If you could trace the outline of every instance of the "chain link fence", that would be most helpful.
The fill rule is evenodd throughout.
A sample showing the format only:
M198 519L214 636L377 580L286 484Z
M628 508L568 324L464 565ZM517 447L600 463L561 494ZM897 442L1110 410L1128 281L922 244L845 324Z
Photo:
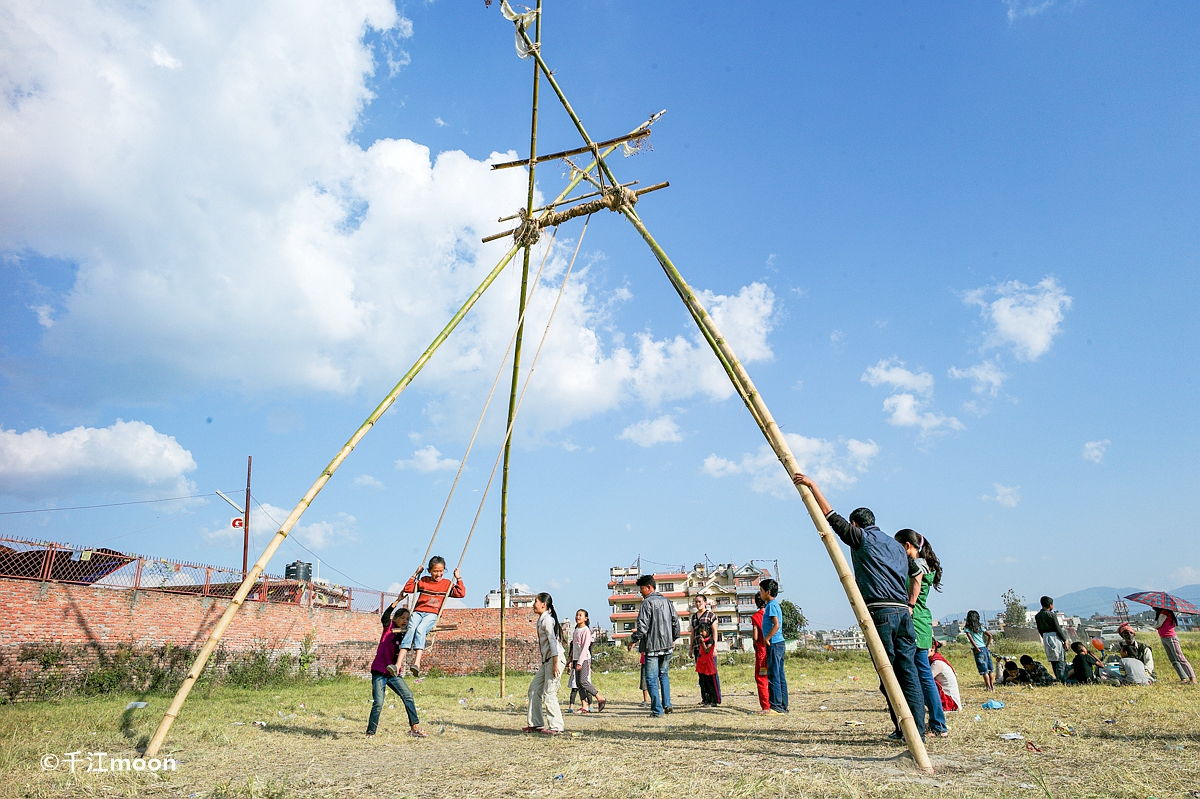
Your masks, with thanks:
M0 536L0 577L87 586L100 589L154 591L203 597L232 598L244 580L241 570L124 553L101 547L85 547ZM304 581L264 574L257 579L246 600L373 613L380 613L398 596L393 593L341 586L324 581Z

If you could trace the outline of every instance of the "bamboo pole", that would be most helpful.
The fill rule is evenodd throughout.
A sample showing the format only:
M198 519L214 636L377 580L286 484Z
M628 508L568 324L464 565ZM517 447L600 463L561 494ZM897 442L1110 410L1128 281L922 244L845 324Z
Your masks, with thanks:
M248 573L195 659L184 680L146 749L145 757L156 755L188 695L233 618L264 571L268 562L304 512L349 454L408 385L487 289L501 273L520 248L514 245L475 290L409 370L356 431L325 469L292 511Z
M912 757L921 770L931 774L933 769L919 731L863 598L835 535L807 486L798 486L799 493L830 557L859 624L864 633L874 664L899 723ZM696 320L707 332L705 337L732 370L736 385L740 384L739 392L753 407L756 420L790 477L801 470L788 444L746 371L700 301L661 247L653 238L633 209L626 207L623 212L651 248L677 292Z
M499 567L500 597L499 632L500 642L500 699L506 695L506 617L507 592L506 569L507 513L509 478L509 468L511 456L511 434L504 443L500 515ZM518 313L518 325L515 343L513 367L507 418L507 428L510 433L514 420L519 379L529 267L532 244L526 243L524 251ZM534 212L535 180L535 169L537 161L537 139L539 92L539 70L535 62L533 71L531 124L526 215L531 218ZM542 0L538 0L535 22L535 41L540 42Z
M534 154L528 159L500 163L492 165L491 170L497 170L522 166L540 161L551 160L589 153L593 152L593 148L589 146L544 155L539 158ZM643 138L650 135L650 131L643 129L615 138L596 143L597 147L604 148L636 139ZM540 41L540 37L535 28L535 41ZM540 27L540 10L539 12L538 23Z
M790 477L800 471L798 462L749 376L713 320L667 255L645 227L632 207L626 205L621 209L650 247L727 373ZM930 774L933 770L921 736L874 624L835 535L820 510L811 492L805 486L798 486L798 490L833 563L860 626L867 640L868 647L887 696L896 714L910 752L918 767ZM536 47L531 53L589 148L595 145ZM600 168L613 185L620 185L605 161L596 153ZM517 29L529 41L522 28Z

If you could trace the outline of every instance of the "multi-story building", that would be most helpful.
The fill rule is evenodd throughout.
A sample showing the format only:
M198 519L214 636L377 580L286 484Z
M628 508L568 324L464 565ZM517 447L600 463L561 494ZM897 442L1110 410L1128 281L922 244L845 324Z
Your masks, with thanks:
M522 593L510 588L505 606L507 608L532 608L536 595ZM496 609L500 608L501 602L501 591L498 589L492 589L485 597L485 608Z
M719 649L737 648L752 649L752 616L757 610L754 600L760 580L770 576L770 571L754 566L752 562L740 567L730 564L719 564L710 569L706 564L696 564L691 571L653 572L659 592L673 602L680 617L682 637L677 646L690 648L692 635L690 616L694 608L694 597L704 595L708 600L717 619L716 632ZM635 582L643 573L640 566L610 568L610 619L613 625L613 639L619 642L627 641L634 628L642 599Z
M819 631L817 637L827 649L839 651L867 649L865 637L857 625L844 630Z

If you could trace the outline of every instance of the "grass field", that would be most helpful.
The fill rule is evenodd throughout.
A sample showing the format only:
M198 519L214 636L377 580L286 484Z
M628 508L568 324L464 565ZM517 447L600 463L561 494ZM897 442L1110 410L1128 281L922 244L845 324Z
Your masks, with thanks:
M509 677L509 697L498 698L498 678L430 678L413 685L428 740L409 739L402 707L390 697L376 738L363 736L370 705L368 681L349 678L253 691L216 687L192 695L161 754L178 759L177 771L162 773L86 773L86 760L71 774L65 753L107 752L109 757L132 757L157 724L170 697L115 695L0 706L0 795L27 797L124 796L235 797L492 797L525 796L600 797L913 797L926 795L1008 797L1200 797L1200 688L1180 685L1156 645L1161 683L1146 687L1105 686L997 689L1005 710L982 711L985 694L967 651L956 647L949 653L962 682L965 711L950 715L952 737L927 743L937 772L932 778L917 773L903 746L884 740L891 726L866 654L788 660L791 712L788 716L758 717L749 665L721 667L725 703L720 709L700 709L694 671L672 671L674 714L658 720L639 707L636 673L595 674L594 681L611 702L603 715L567 716L567 736L522 735L528 677ZM45 772L39 762L46 753L59 756L59 768ZM127 702L148 700L148 708L125 711ZM1074 728L1073 736L1054 732L1056 721ZM998 737L1013 731L1025 736L1018 742Z

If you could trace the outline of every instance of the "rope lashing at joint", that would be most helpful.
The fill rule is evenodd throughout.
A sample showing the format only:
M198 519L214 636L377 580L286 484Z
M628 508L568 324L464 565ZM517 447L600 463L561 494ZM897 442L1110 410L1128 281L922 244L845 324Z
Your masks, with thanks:
M546 215L540 222L541 227L557 226L571 219L581 216L589 215L604 209L619 213L624 207L632 208L638 202L638 195L632 190L621 186L611 187L604 189L602 196L590 201L562 211L554 211Z
M514 230L514 236L515 246L522 247L531 247L539 241L541 233L541 225L538 220L530 217L528 212L525 208L521 208L518 213L522 223Z
M520 218L522 221L519 227L493 234L482 239L485 243L509 236L515 236L515 247L523 247L538 241L541 229L553 227L580 216L587 216L604 209L616 212L631 212L641 195L669 187L669 182L664 182L636 190L631 189L626 186L610 186L603 189L598 198L562 211L550 211L538 219L533 218L522 208L513 216L504 219Z

